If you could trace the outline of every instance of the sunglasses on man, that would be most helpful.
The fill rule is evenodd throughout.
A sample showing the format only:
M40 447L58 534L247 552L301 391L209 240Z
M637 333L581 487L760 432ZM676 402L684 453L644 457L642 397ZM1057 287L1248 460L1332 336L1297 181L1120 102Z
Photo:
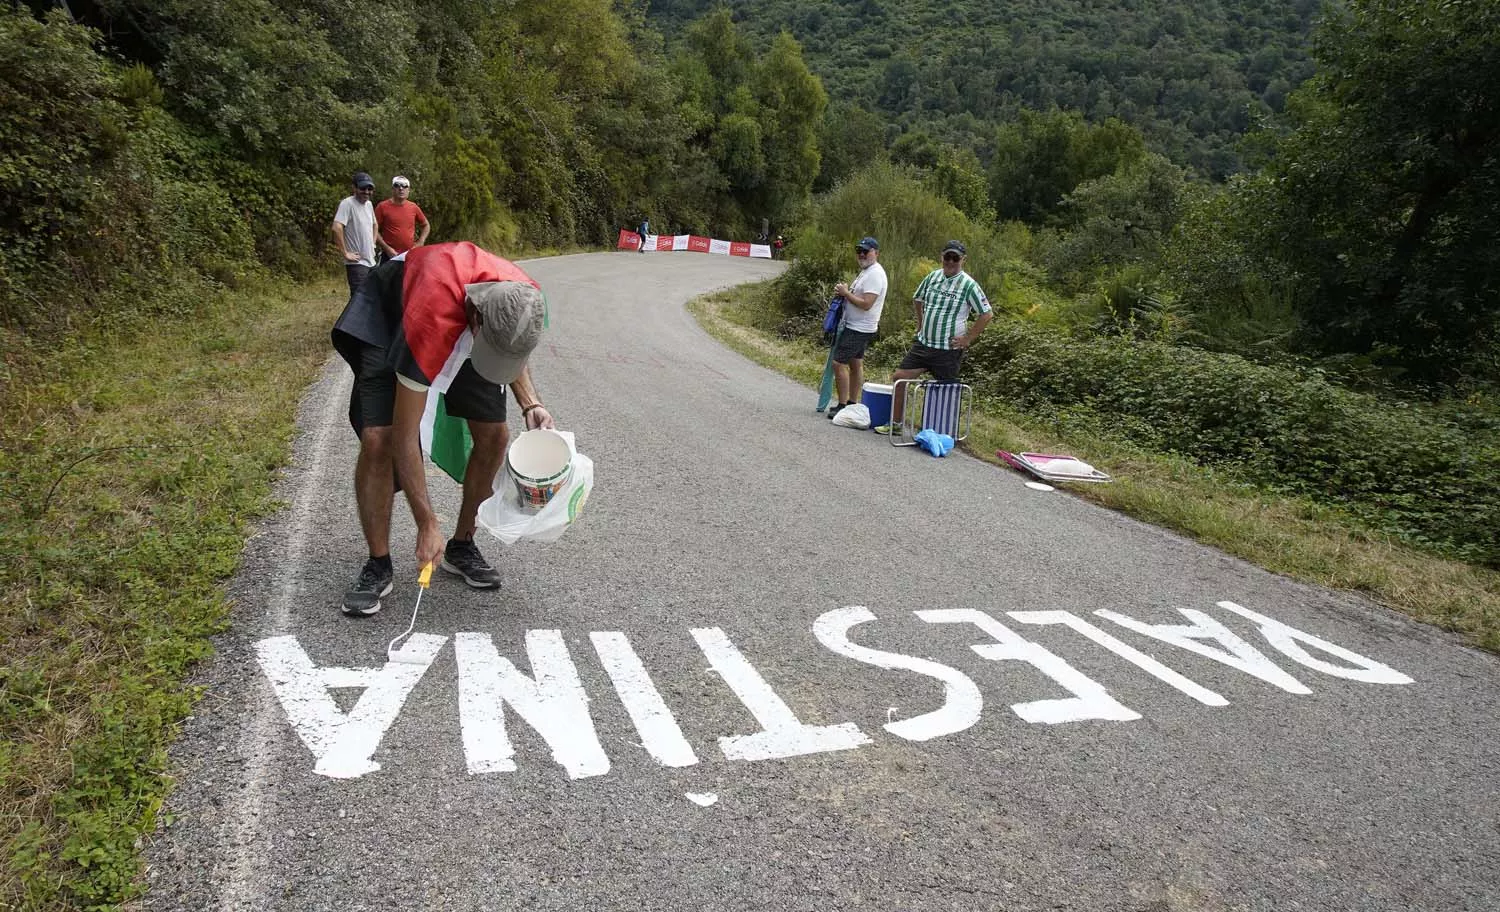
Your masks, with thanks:
M961 262L962 256L956 253L950 252L942 255L943 262Z

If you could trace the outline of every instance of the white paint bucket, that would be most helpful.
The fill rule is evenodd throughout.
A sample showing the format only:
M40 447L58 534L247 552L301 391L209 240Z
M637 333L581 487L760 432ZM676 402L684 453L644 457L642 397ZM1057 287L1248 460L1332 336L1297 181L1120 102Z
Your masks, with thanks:
M507 471L516 487L521 505L529 509L540 509L567 483L571 469L572 452L567 440L556 431L545 429L523 431L509 446L506 461Z

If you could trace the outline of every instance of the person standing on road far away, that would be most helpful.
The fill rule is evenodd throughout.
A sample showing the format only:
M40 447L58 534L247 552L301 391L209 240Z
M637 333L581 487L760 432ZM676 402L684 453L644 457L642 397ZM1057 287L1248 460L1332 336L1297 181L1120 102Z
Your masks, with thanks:
M545 307L539 286L519 267L472 244L463 242L419 247L375 269L362 290L352 298L332 330L333 344L356 374L348 414L361 442L355 473L356 501L370 556L344 598L343 612L351 617L376 614L394 582L388 539L397 478L416 522L418 566L435 563L477 588L498 588L501 575L483 558L473 540L478 508L489 496L509 442L505 397L508 384L529 430L556 426L533 386L527 363L545 323ZM427 490L420 440L422 419L432 381L461 363L442 401L448 415L466 420L474 445L463 475L463 497L453 536L445 544ZM472 348L464 359L462 345L466 328L472 336Z
M928 274L917 287L913 300L918 331L916 340L892 376L892 380L914 379L929 371L937 381L957 382L963 355L993 318L992 308L983 290L975 280L963 270L967 250L960 241L950 240L942 250L942 267ZM899 433L904 417L904 395L893 395L891 422L874 429L881 434ZM971 328L966 326L971 312L977 315Z
M887 275L878 261L879 245L874 237L865 237L856 245L855 252L860 271L851 284L841 282L835 285L834 291L846 299L842 330L832 356L838 403L825 413L831 420L842 408L861 401L863 382L863 359L868 346L876 337L888 289Z
M638 250L641 254L646 251L646 239L650 229L649 218L643 218L638 227L638 232L640 236L640 244Z
M382 264L393 257L424 244L430 231L430 223L420 207L409 200L410 182L405 176L396 176L392 182L392 197L379 203L375 208L375 217L379 228L378 239L380 246L379 260Z
M340 202L332 223L332 231L337 246L343 256L351 299L364 282L370 271L375 265L375 247L376 225L374 208L371 201L376 186L368 174L361 171L354 174L352 180L354 193Z

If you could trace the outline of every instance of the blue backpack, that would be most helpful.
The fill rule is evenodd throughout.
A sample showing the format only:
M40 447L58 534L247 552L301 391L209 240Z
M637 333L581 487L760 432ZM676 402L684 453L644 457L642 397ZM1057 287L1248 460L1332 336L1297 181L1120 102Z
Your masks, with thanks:
M835 295L830 301L825 318L823 329L825 336L833 334L837 329L842 318L846 300L843 295Z

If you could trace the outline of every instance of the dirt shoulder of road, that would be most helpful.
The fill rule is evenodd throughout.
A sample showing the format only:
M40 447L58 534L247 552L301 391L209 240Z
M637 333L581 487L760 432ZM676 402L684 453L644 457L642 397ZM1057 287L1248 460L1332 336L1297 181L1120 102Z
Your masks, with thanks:
M1284 576L1325 587L1357 592L1414 618L1459 633L1476 646L1500 653L1500 573L1418 552L1360 527L1354 520L1326 507L1253 489L1179 458L1150 452L1100 436L1059 435L996 401L976 402L974 429L962 448L976 458L999 464L995 452L1066 452L1106 470L1115 480L1109 484L1074 484L1065 492L1179 533ZM688 307L707 332L742 355L816 389L821 377L827 350L810 340L787 340L766 329L765 285L745 286L699 298ZM885 381L894 365L866 362L866 380Z

